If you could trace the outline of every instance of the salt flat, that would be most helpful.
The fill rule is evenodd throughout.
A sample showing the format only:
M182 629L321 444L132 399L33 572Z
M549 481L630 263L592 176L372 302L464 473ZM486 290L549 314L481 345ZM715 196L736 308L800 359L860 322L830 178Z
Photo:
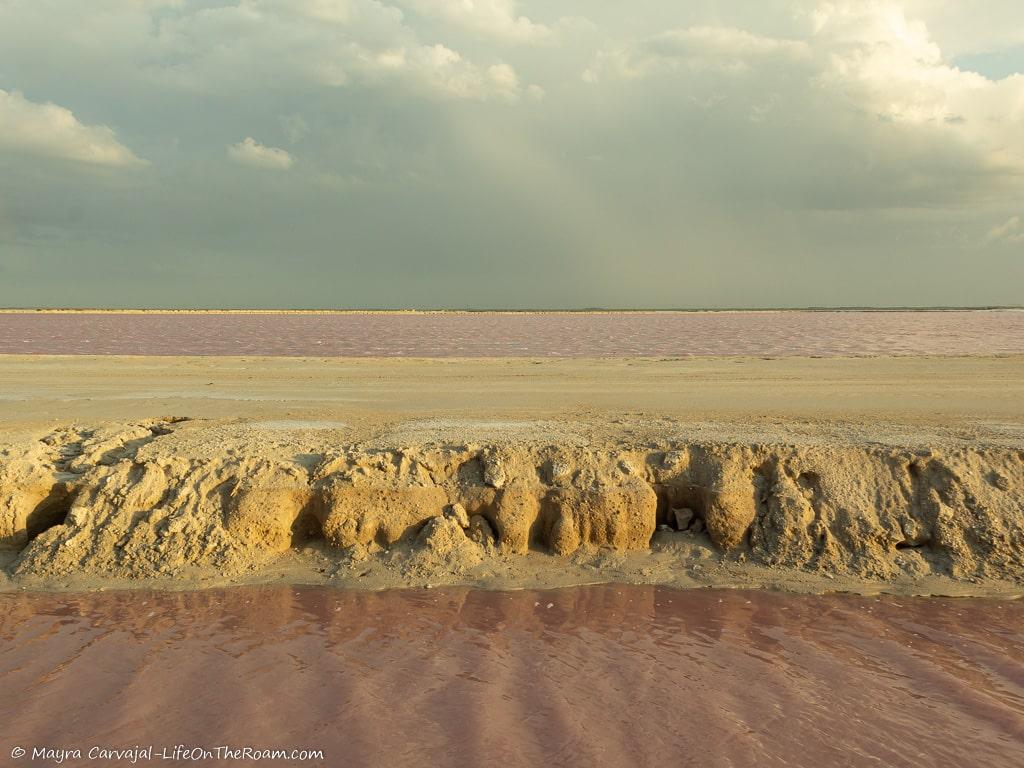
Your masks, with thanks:
M679 424L715 422L780 438L788 434L834 433L840 423L866 438L882 430L986 436L990 440L1019 440L1024 419L1024 356L986 357L787 358L597 359L361 359L253 357L140 357L0 355L0 422L6 430L56 422L133 420L173 415L212 419L344 422L349 436L358 440L398 428L436 429L455 436L475 422L498 434L511 423L550 420L586 422L594 434L612 436L621 428L610 419L628 417L636 420L667 419Z

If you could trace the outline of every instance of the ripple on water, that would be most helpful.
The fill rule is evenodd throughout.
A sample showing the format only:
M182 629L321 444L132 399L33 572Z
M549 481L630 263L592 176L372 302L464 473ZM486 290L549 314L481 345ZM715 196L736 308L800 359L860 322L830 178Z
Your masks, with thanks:
M969 311L921 312L908 311L640 313L302 314L260 314L0 313L0 354L255 355L333 357L461 357L506 356L538 357L636 356L640 357L729 355L769 357L792 356L963 355L1024 354L1024 311Z
M1024 603L981 600L876 599L601 586L546 592L499 593L459 589L370 593L313 588L250 588L192 593L106 593L77 596L28 594L0 595L0 721L9 744L230 744L319 748L337 765L580 765L823 766L1020 765L1024 728Z

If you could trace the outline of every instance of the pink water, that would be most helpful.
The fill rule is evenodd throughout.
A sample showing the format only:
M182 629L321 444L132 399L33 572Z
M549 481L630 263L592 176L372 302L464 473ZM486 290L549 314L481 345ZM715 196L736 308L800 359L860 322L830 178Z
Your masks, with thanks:
M0 764L27 765L7 758L12 749L112 747L244 747L323 750L323 761L275 763L341 766L658 766L980 766L994 768L1024 765L1024 603L789 595L604 586L548 592L493 593L465 589L371 593L274 587L174 594L114 593L68 596L23 593L0 595Z
M546 314L257 314L55 314L33 313L0 314L0 354L242 355L394 357L563 356L610 356L673 357L724 355L781 356L971 355L1024 353L1024 311L846 312L773 312Z

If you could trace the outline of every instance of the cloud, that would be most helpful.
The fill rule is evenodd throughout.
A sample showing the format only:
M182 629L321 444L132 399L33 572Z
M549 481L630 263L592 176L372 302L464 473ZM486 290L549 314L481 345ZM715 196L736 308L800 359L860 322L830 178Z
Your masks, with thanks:
M127 76L152 87L183 92L220 92L227 89L242 95L255 91L284 93L321 88L403 89L427 97L516 102L521 96L518 84L512 89L507 78L495 77L494 67L509 66L500 60L474 61L444 42L423 39L418 30L409 25L400 8L378 0L247 0L180 5L155 12L153 7L102 0L102 11L81 18L82 34L75 34L76 27L66 23L55 30L52 45L75 66L86 64L113 71L129 59L134 63ZM46 4L27 0L10 0L10 7L0 2L0 49L16 49L20 44L10 31L17 27L43 30L53 17L53 6L66 7L68 14L82 14L73 2L58 0ZM103 47L94 41L108 38L112 42Z
M760 36L744 30L730 27L697 26L688 28L672 30L621 46L614 46L601 52L593 65L584 72L584 80L596 83L605 73L628 78L639 78L687 70L747 71L756 62L767 57L802 58L810 52L806 42Z
M985 246L999 243L1016 244L1024 244L1024 227L1020 216L1013 216L1005 222L992 228L987 234L984 242Z
M0 242L34 272L0 256L12 274L0 287L23 302L50 302L80 292L84 274L93 286L81 301L118 301L128 273L141 275L131 291L138 301L433 303L617 305L816 303L1014 303L1024 271L1019 239L1024 229L1020 79L1002 76L1017 65L975 69L976 54L1021 44L1020 0L764 0L760 2L645 0L639 3L507 0L0 0L0 86L72 109L82 132L102 123L160 173L67 173L72 161L24 161L25 147L10 148L13 120L0 116ZM140 254L177 266L178 285L155 281ZM308 284L287 283L281 249L297 254ZM417 275L396 288L394 273ZM46 131L27 133L38 146ZM565 19L582 12L590 24ZM215 272L221 282L194 279ZM68 279L65 264L82 266Z
M228 155L232 160L240 164L252 167L273 170L288 170L294 165L294 160L290 153L282 149L265 146L257 142L251 137L247 137L241 142L228 146Z
M416 86L419 91L456 99L485 101L498 100L513 104L520 99L522 91L517 73L512 67L504 63L481 67L465 60L461 54L441 44L430 46L398 47L359 57L357 68L363 78L376 82L396 80Z
M436 17L481 36L514 43L533 43L552 39L553 31L550 27L533 21L517 12L515 0L406 0L406 4L421 14Z
M584 79L593 84L609 78L636 79L658 77L726 74L748 79L752 91L768 87L771 93L801 95L793 103L815 119L824 122L822 106L830 101L860 113L957 144L975 153L982 169L997 173L1024 174L1024 74L996 80L951 65L924 21L909 16L901 4L887 0L842 0L810 4L793 17L794 37L788 38L765 36L741 28L698 26L683 28L604 48L584 72ZM771 79L765 73L765 67L774 67ZM752 105L754 113L764 112L762 106Z
M297 10L321 21L346 24L351 22L358 12L357 4L349 0L300 0L296 2L292 1L286 4L293 10Z
M51 157L93 165L113 167L128 167L146 165L132 151L117 141L114 131L105 126L92 126L81 123L70 110L52 103L39 103L28 100L20 92L0 90L0 151L44 157Z
M855 103L893 122L935 130L978 148L992 167L1024 172L1024 75L992 80L976 72L965 71L946 63L943 53L924 22L908 17L901 6L891 2L844 2L823 4L816 13L816 28L812 41L823 62L817 81L823 87L843 93Z

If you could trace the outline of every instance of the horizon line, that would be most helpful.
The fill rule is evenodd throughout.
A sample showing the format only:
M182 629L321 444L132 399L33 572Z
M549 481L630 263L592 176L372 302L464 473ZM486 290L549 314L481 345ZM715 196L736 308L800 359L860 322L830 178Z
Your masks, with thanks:
M0 313L7 314L33 313L48 314L117 314L319 314L585 314L672 313L761 312L819 312L980 311L1003 311L1024 310L1023 305L813 305L808 306L744 307L630 307L537 308L463 308L455 307L355 308L191 307L0 307Z

